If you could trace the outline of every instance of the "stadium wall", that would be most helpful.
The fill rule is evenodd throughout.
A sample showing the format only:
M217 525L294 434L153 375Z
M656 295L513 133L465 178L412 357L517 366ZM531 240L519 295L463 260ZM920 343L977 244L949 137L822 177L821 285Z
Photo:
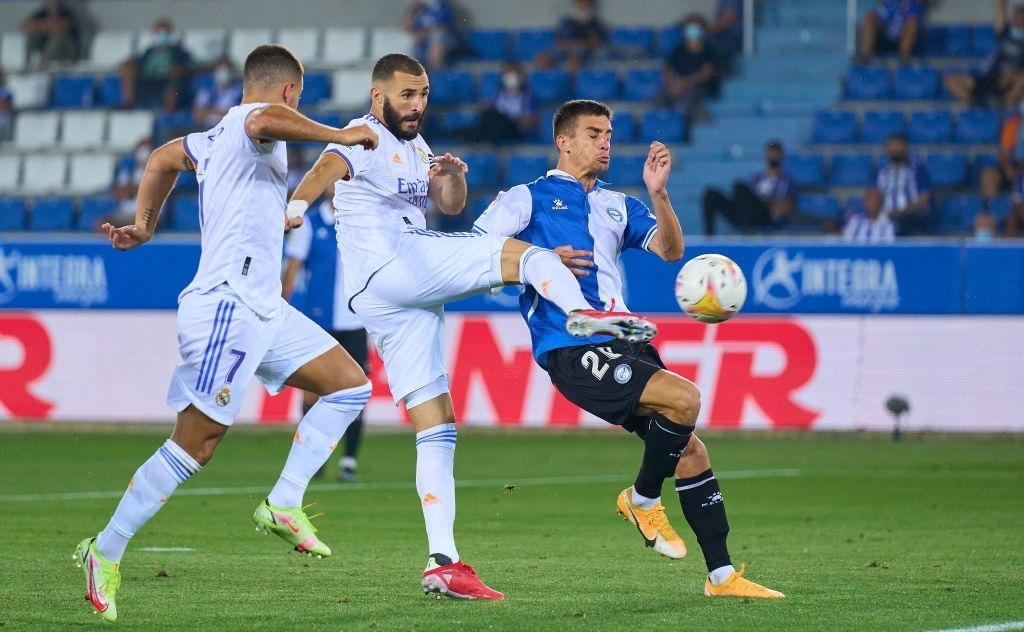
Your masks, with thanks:
M800 242L697 242L689 244L687 258L713 249L737 259L747 272L751 290L743 313L723 325L701 325L678 314L672 298L672 279L679 266L630 257L626 262L630 307L654 314L661 331L656 343L670 369L693 380L703 392L701 427L735 429L890 430L893 422L883 403L894 393L908 398L912 410L903 421L906 430L1024 432L1024 392L1018 384L1024 365L1019 343L1024 337L1024 246L981 247L958 242L928 242L879 248ZM72 421L172 421L173 415L162 402L172 367L178 362L174 297L191 277L199 250L193 242L158 243L124 254L94 242L4 241L0 262L0 418ZM458 418L471 426L604 426L558 396L531 356L529 337L509 293L455 305L447 320L446 356ZM254 382L245 396L240 423L291 423L299 417L299 398L293 390L272 398ZM404 412L393 405L379 358L373 358L374 393L366 414L370 424L406 423Z

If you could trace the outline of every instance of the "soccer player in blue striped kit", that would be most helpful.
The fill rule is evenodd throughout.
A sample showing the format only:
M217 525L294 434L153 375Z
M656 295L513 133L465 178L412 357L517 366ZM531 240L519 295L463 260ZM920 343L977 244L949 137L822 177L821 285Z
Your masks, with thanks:
M640 531L647 546L672 559L686 556L686 546L668 522L660 497L664 479L673 475L683 513L698 539L708 570L704 593L709 596L782 597L781 593L751 582L732 566L726 543L729 527L719 483L713 474L705 445L694 433L701 397L695 384L666 369L655 347L648 342L633 342L604 335L573 337L565 331L566 316L539 299L535 289L526 287L520 299L521 311L531 331L535 359L566 398L596 416L636 434L645 443L644 456L634 485L619 493L617 511ZM626 311L618 262L622 249L644 249L667 261L680 261L684 250L683 233L665 189L672 164L668 147L652 141L642 176L652 201L653 211L638 199L605 188L597 177L606 173L610 162L612 112L603 103L578 99L564 103L553 118L553 135L559 158L556 168L537 180L502 192L474 224L475 233L512 237L555 250L576 273L585 297L596 310Z

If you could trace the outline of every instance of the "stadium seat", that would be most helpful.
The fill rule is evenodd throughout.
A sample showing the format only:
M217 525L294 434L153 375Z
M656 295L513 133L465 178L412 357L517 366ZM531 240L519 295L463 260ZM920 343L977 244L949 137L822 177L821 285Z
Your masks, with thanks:
M154 112L147 110L127 110L125 111L114 111L109 114L108 125L107 148L114 151L128 151L133 149L141 139L152 138L155 118Z
M803 188L810 187L822 187L825 183L824 155L818 154L789 154L785 160L785 170L799 187Z
M501 71L486 71L479 74L477 92L477 99L490 100L495 98L500 91L502 86Z
M69 197L39 197L34 200L28 218L28 229L34 231L67 231L71 229L73 216L73 200Z
M833 186L867 186L872 183L874 172L872 154L833 154L831 162L829 184Z
M190 28L183 31L181 42L198 63L202 65L214 63L226 54L227 50L226 44L228 35L226 29L220 28ZM300 60L305 61L305 57L299 55Z
M660 69L630 69L625 73L622 92L622 99L634 101L649 101L659 95L662 90L662 73Z
M663 59L667 58L671 53L677 44L682 41L682 28L678 24L662 28L658 30L657 49L656 53L658 58Z
M271 28L237 28L230 32L227 48L227 56L237 68L242 68L249 53L255 48L260 45L275 42Z
M303 90L301 95L302 105L311 106L316 105L329 100L331 96L331 78L329 74L325 72L311 71L305 73L303 81Z
M926 28L924 34L924 53L931 56L943 56L966 57L971 55L971 27L966 25L947 25L929 24Z
M471 103L473 99L472 75L468 71L450 70L437 70L430 74L430 101L435 104L450 104Z
M1005 221L1011 212L1013 204L1013 199L1011 195L1000 195L990 200L990 209L997 221L1001 223Z
M841 221L840 210L838 199L830 195L808 194L798 196L796 205L799 211L805 214L837 222Z
M528 82L533 97L537 102L544 103L562 102L569 97L570 77L567 71L556 69L536 70L530 72L528 76Z
M975 214L982 208L982 200L980 196L971 194L948 195L942 202L938 225L938 231L943 234L965 234L971 231Z
M914 144L941 143L949 142L952 130L952 118L949 111L941 110L933 111L916 111L911 114L907 134L909 143Z
M20 231L25 229L26 210L27 206L25 199L20 197L0 197L0 232L5 231Z
M321 32L319 28L313 27L294 27L292 28L281 28L278 33L277 42L291 51L305 64L318 63L321 58Z
M938 80L938 73L934 68L926 67L898 67L895 73L892 89L892 95L893 99L912 100L933 99L936 95Z
M622 110L613 112L612 128L613 126L612 140L616 143L629 143L635 141L635 118L633 112L628 110Z
M1000 128L999 114L997 110L980 108L960 112L957 121L954 137L954 141L962 143L998 143Z
M856 141L857 129L856 114L851 111L840 111L820 110L815 113L812 131L812 143L850 143Z
M369 58L374 61L387 54L394 53L401 53L413 55L415 46L412 36L400 28L386 27L375 27L370 31L369 42Z
M321 60L326 66L339 67L363 60L366 56L367 38L367 33L365 29L356 27L347 27L343 28L328 28L324 30Z
M861 214L866 213L863 197L855 196L850 196L843 202L843 209L844 217L847 218L855 214Z
M524 29L513 32L513 56L515 60L522 62L529 62L534 60L540 52L554 51L555 43L555 34L554 29Z
M587 68L582 70L577 74L574 93L575 98L603 101L613 100L618 97L618 78L614 69L606 68Z
M454 134L463 128L477 125L480 120L480 116L478 112L474 110L457 109L444 112L441 117L441 133L448 138L454 138Z
M44 72L32 72L30 73L8 74L6 78L6 87L10 90L12 97L12 103L15 110L31 109L44 107L48 102L50 83L50 76Z
M972 41L971 52L974 56L981 57L986 56L996 49L997 43L997 38L992 24L975 25L972 35Z
M91 43L88 56L88 65L97 70L111 70L119 67L119 65L134 55L136 34L131 31L109 31L101 29L94 36Z
M56 144L59 121L59 113L54 111L23 111L16 114L14 120L12 143L17 150L33 150L49 148Z
M905 118L902 111L894 110L875 111L864 111L860 137L860 141L864 143L883 143L890 135L905 132Z
M965 184L967 165L967 154L945 152L947 153L930 153L925 159L924 164L929 174L932 185L938 187L959 187Z
M554 141L553 136L552 120L556 112L556 108L548 106L540 109L538 112L536 133L533 140L548 147L552 146Z
M0 197L10 194L16 191L20 182L21 162L21 157L17 154L12 154L0 153Z
M488 188L493 189L500 185L500 167L498 157L495 153L475 152L460 156L469 168L466 174L466 180L468 188Z
M503 184L504 189L517 185L530 182L544 176L549 168L549 160L547 155L535 154L512 154L508 157Z
M99 82L98 97L98 105L105 107L115 108L121 106L123 98L121 84L121 80L119 75L106 75L101 78Z
M369 108L369 90L371 83L371 69L358 68L360 69L342 69L334 72L332 78L332 93L331 104L342 109Z
M653 34L651 28L633 27L619 27L610 29L609 42L615 55L631 58L647 59L653 51Z
M872 100L888 98L890 91L890 77L888 69L880 67L855 66L849 69L846 76L846 98L860 100Z
M667 143L683 142L685 134L685 118L683 114L675 110L669 109L655 109L646 111L641 120L637 140L644 143L656 140Z
M26 52L25 34L13 28L6 28L0 37L0 67L8 73L19 72L23 70L26 65L25 50Z
M98 222L110 216L118 210L119 206L119 202L111 197L88 197L80 200L79 209L74 226L77 230L87 232L96 230Z
M63 154L30 154L23 158L22 176L20 190L26 194L59 193L64 189L67 165L67 156Z
M976 186L980 184L981 174L986 167L999 165L998 157L993 154L976 154L970 164L969 184Z
M93 75L58 75L54 79L52 84L50 106L56 108L87 108L92 106L95 99L95 81Z
M103 145L105 138L107 115L104 110L71 110L62 114L60 147L66 150L75 151L97 148Z
M347 119L343 119L339 113L330 111L321 111L317 112L313 112L308 115L311 119L328 126L339 128L343 127L347 123ZM317 143L318 151L322 150L322 143Z
M469 45L473 50L477 59L485 61L506 61L509 57L508 32L501 29L473 29L468 36Z
M608 181L613 187L638 187L643 185L643 170L647 157L647 152L630 152L614 154L611 160L607 176L601 179Z
M200 230L199 205L197 196L187 195L176 195L173 202L173 212L169 227L172 230L187 231L196 231Z
M116 158L114 154L104 153L106 154L75 154L70 157L69 176L66 190L73 195L92 195L110 190L115 172Z

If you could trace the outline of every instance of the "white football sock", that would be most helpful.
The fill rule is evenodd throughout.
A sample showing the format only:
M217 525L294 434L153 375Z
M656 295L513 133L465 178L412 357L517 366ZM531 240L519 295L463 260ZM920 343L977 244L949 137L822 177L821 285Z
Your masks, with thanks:
M454 455L457 435L455 424L450 423L433 427L416 434L417 461L416 466L416 485L423 512L427 534L429 554L439 553L448 556L454 562L459 560L453 533L455 513Z
M313 407L305 414L296 431L291 449L279 479L268 496L269 502L273 505L283 508L301 507L304 493L314 474L325 464L348 427L364 407L371 393L371 386L368 382L360 386L340 391L321 397Z
M531 286L544 298L553 302L567 314L576 309L594 309L584 297L578 281L571 271L562 262L558 254L551 250L533 246L525 251L520 260L519 276L522 282Z
M660 502L660 497L654 498L649 498L638 493L635 488L631 488L631 500L632 504L639 508L647 510L652 508Z
M120 562L129 541L142 526L157 513L178 486L201 469L201 465L169 438L162 447L137 470L106 528L98 534L96 545L99 553L112 562Z
M719 585L728 580L731 575L735 572L735 568L731 565L727 565L715 569L709 573L709 579L713 585Z

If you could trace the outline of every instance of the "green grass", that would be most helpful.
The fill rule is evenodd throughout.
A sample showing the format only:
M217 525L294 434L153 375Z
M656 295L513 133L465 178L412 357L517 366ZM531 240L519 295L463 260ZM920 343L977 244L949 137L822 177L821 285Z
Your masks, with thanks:
M641 443L618 432L461 431L455 472L460 485L456 534L461 554L491 586L507 593L504 602L464 602L424 597L418 583L428 550L413 483L415 453L410 432L370 432L360 457L361 484L314 483L305 497L327 513L317 520L322 538L335 550L332 558L318 561L289 551L281 540L255 533L250 513L275 480L290 443L291 428L236 428L230 432L210 465L186 485L133 540L123 563L117 630L243 630L702 630L873 630L918 631L1023 621L1024 605L1024 436L907 436L899 443L879 434L703 434L722 485L732 527L730 546L734 563L747 562L747 577L787 593L786 600L709 599L703 596L704 562L668 485L664 499L670 517L691 548L688 558L674 562L643 548L635 529L615 515L614 496L633 480ZM163 441L168 428L7 425L0 425L0 626L5 630L68 630L105 625L82 598L85 580L71 559L77 541L103 528L134 469ZM193 552L145 551L144 547L189 547Z

